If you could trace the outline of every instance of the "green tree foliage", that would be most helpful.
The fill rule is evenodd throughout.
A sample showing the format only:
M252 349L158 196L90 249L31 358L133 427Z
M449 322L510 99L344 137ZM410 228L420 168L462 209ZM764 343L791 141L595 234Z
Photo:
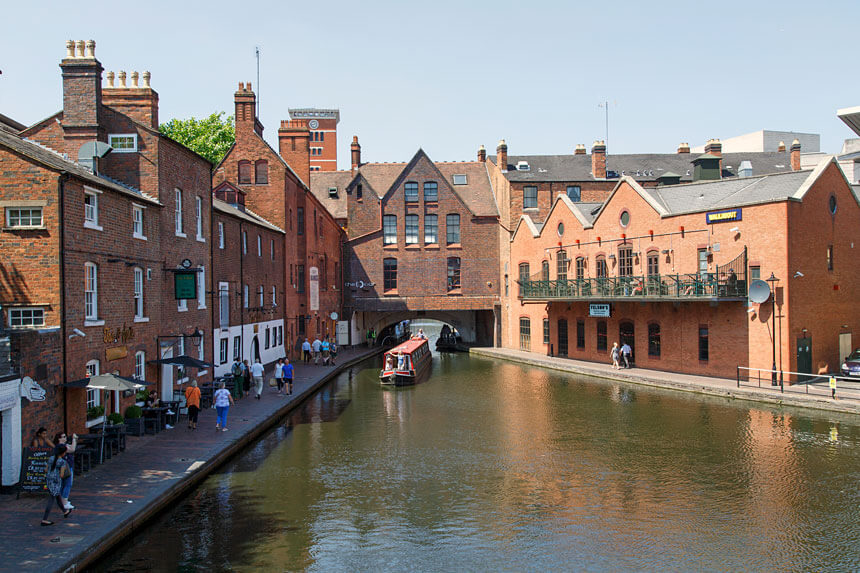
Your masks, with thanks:
M199 120L193 117L183 120L175 118L166 123L160 125L161 133L191 149L206 158L214 164L219 163L235 140L234 120L233 116L223 117L226 112L219 112Z

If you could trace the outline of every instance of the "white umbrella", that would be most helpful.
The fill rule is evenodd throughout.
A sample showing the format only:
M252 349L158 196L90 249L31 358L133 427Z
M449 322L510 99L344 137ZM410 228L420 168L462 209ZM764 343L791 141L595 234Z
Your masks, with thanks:
M87 388L102 390L106 392L113 391L125 391L129 390L136 391L144 388L147 386L132 379L121 377L117 375L108 373L109 374L102 374L91 377L87 380ZM100 463L103 463L104 453L104 446L106 427L106 418L102 425L102 442L100 450Z

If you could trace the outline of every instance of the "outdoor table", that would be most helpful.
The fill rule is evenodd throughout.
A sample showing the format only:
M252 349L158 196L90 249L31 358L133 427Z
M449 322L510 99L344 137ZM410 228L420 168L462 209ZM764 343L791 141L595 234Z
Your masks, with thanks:
M165 423L163 415L168 409L165 405L164 407L160 407L150 408L146 407L142 408L145 417L157 419L156 429L156 433L164 429L164 423Z
M108 424L104 426L107 437L115 437L118 445L119 451L124 451L126 446L126 426L124 422L123 424ZM103 425L98 425L90 429L100 432Z
M93 451L94 455L93 463L102 463L102 461L112 457L112 453L111 440L116 438L111 438L106 435L104 442L104 452L102 452L103 445L102 434L91 433L78 436L78 442Z

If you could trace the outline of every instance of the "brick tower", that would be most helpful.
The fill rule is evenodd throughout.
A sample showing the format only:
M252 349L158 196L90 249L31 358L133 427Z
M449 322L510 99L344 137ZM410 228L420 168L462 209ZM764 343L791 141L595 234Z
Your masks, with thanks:
M307 122L310 133L310 171L337 171L337 125L339 121L339 109L331 109L301 108L301 109L288 109L291 120L301 120Z

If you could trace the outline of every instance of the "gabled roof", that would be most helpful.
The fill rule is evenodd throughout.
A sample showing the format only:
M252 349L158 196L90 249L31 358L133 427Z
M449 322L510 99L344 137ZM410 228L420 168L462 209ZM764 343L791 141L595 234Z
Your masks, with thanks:
M540 236L540 233L543 226L542 224L535 224L529 215L524 214L520 216L517 224L511 236L510 242L513 242L522 225L526 225L524 231L527 230L531 233L532 237L536 238Z
M62 173L68 173L88 183L97 185L103 188L107 188L138 200L156 205L162 205L157 199L144 193L137 189L102 175L97 175L85 168L67 159L55 151L37 143L24 139L0 129L0 145L9 149L49 169Z
M543 155L509 156L507 177L509 181L522 182L560 182L595 181L592 172L592 156L588 154L577 155L569 154L566 155ZM626 175L634 178L639 181L656 181L667 172L679 173L682 181L692 181L694 155L670 153L668 154L630 154L606 155L606 170L616 172L619 177ZM735 177L741 161L750 161L754 175L791 171L790 152L748 152L726 153L722 155L723 177ZM515 170L519 161L526 161L529 165L529 171ZM496 155L488 158L496 163Z
M627 176L623 176L618 182L610 194L599 209L595 214L592 223L597 220L604 211L615 195L623 183L627 184L637 193L661 216L666 216L670 214L668 209L662 201L652 193L653 189L649 189L643 188L634 178ZM673 188L679 186L671 186Z
M311 173L311 191L317 199L335 219L344 219L348 217L347 208L347 188L355 177L351 171L317 171ZM333 188L337 190L335 197L331 196L330 191Z
M236 217L250 223L284 234L284 231L247 208L243 211L239 208L217 198L213 197L213 209L219 212Z
M0 130L4 130L13 133L17 133L21 131L26 128L26 126L5 115L0 112Z

